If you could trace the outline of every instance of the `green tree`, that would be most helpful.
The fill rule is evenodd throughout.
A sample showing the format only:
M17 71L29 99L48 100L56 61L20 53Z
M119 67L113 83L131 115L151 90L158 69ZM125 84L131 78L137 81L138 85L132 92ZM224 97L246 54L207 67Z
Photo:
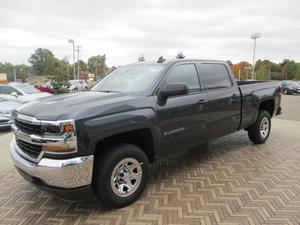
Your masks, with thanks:
M270 72L267 65L265 65L261 64L258 68L259 68L256 72L256 79L259 80L270 80Z
M7 75L8 82L9 81L13 81L14 79L14 74L13 69L14 71L14 67L11 63L5 62L6 63L1 63L0 66L0 72L2 73L6 73Z
M105 77L106 73L106 56L105 54L103 55L99 55L93 56L88 59L88 68L89 72L93 73L97 76L100 76L101 78Z
M281 69L283 76L285 80L291 80L295 79L296 74L297 70L297 63L296 65L295 61L287 59L284 59L282 63L279 65L281 65Z
M58 63L59 60L52 55L47 55L43 63L43 75L56 75L57 70L56 65L57 67Z
M85 71L84 72L88 71L88 67L86 63L82 60L79 60L79 71L81 72ZM75 65L75 71L77 75L78 73L78 62L76 62Z
M51 70L51 73L53 73L52 80L52 82L51 82L54 89L57 94L67 92L67 89L70 85L68 81L69 79L68 66L69 66L67 62L63 60L59 60L55 59L53 70Z
M300 63L297 63L296 66L297 67L296 72L295 78L296 80L300 80Z
M50 58L54 57L53 53L49 50L47 49L39 48L37 49L36 49L34 53L30 56L29 60L28 60L32 67L32 72L37 75L41 75L45 74L45 61ZM49 68L48 69L49 71Z

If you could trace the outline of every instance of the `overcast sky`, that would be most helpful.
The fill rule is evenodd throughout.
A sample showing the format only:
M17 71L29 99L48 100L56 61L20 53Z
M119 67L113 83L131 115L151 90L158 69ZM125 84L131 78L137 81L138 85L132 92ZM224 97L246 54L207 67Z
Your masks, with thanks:
M67 40L72 37L78 45L82 46L81 58L85 60L90 56L98 54L106 54L108 66L121 65L136 61L139 55L144 54L146 60L155 60L162 55L168 59L173 58L180 50L189 58L228 59L237 62L244 60L252 61L253 42L250 38L250 34L258 32L263 36L257 41L257 58L267 58L278 62L285 58L289 58L300 61L300 25L299 0L272 1L254 0L248 1L236 0L232 1L202 0L150 0L139 0L135 1L121 0L117 1L91 0L80 1L70 0L10 0L1 2L0 13L0 62L7 61L14 63L26 63L31 53L38 47L48 48L59 58L68 57L72 63L72 47Z

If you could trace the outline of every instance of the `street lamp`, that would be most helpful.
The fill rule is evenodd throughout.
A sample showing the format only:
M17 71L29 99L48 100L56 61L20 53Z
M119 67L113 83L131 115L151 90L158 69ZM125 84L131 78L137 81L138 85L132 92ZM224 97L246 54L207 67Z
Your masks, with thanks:
M252 80L255 79L256 79L255 72L255 60L256 44L256 39L261 37L261 34L257 33L256 33L252 35L251 34L251 39L255 40L254 41L253 57L253 61L252 72Z
M73 75L74 81L76 79L75 68L75 43L74 39L70 39L67 41L73 45Z

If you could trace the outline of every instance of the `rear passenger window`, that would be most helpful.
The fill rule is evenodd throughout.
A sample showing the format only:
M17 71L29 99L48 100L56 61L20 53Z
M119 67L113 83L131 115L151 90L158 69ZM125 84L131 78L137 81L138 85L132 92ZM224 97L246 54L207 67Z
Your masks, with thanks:
M205 89L209 90L214 89L231 87L232 84L230 78L227 68L222 64L201 64L201 75L203 78Z
M174 67L168 75L167 79L166 80L166 84L185 84L188 88L190 93L191 92L200 91L200 85L196 68L194 64L182 64Z

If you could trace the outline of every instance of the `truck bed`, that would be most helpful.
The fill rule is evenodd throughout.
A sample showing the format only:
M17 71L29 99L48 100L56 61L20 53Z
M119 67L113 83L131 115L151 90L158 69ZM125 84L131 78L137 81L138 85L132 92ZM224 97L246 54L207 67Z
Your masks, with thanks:
M242 96L246 96L250 94L255 91L260 91L264 89L271 89L275 91L280 85L280 82L276 81L237 81L237 85L238 85L241 91Z
M259 102L266 100L270 100L274 99L273 95L276 95L278 91L278 87L280 87L280 83L277 81L236 81L240 92L241 98L241 127L246 127L252 124L256 119L258 110L257 110ZM281 103L276 96L275 99L275 106ZM274 108L275 112L277 112L277 107Z

